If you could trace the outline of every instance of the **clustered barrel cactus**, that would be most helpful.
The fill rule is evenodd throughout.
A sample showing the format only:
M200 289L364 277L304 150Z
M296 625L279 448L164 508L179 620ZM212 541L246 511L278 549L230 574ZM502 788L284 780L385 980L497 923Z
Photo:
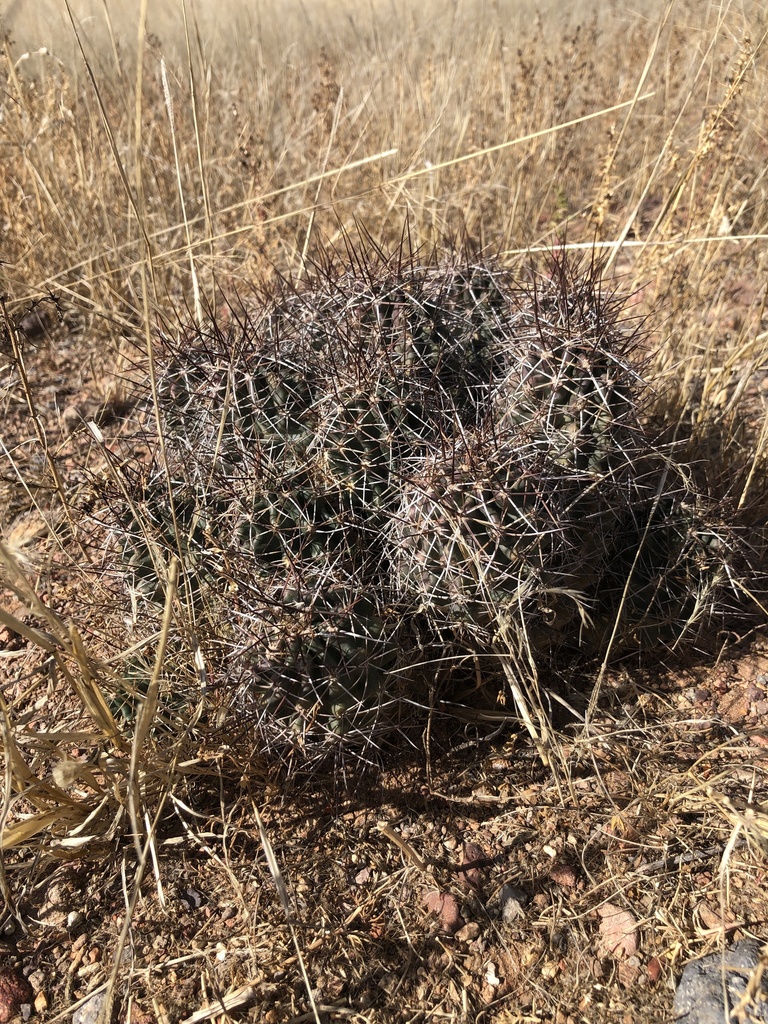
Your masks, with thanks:
M733 572L734 542L682 468L642 425L646 389L637 355L642 326L623 319L621 303L601 291L599 267L576 265L560 253L523 285L493 260L451 256L425 261L399 251L393 258L355 256L340 266L332 261L295 287L286 284L245 311L165 339L158 385L167 464L157 460L131 502L140 519L124 514L125 552L148 599L159 597L158 569L173 551L182 557L185 592L213 617L222 676L272 735L370 735L384 709L420 695L438 654L442 664L472 658L493 676L502 621L520 662L545 662L570 649L598 655L659 642L674 643L713 614Z

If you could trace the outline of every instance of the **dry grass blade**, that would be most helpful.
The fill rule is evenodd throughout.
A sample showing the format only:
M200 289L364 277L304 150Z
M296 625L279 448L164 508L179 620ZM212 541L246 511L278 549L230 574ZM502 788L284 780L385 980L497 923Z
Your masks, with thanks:
M79 635L76 626L72 623L69 630L73 654L79 672L74 676L65 665L59 661L59 667L77 695L88 710L97 726L104 735L119 748L123 746L123 740L119 729L93 669L92 662Z
M464 162L490 155L508 148L546 137L554 133L568 129L582 123L611 114L628 107L634 108L636 104L650 99L654 96L654 92L647 92L632 99L594 111L577 118L562 122L553 126L493 145L475 153L470 153L415 171L406 172L401 176L393 179L387 184L394 184L455 166Z
M5 569L4 581L33 612L48 622L51 633L45 634L0 608L0 621L28 639L42 650L52 655L59 670L88 710L101 733L111 741L120 746L122 742L119 731L98 683L93 659L89 656L74 624L66 625L38 596L26 579L16 559L4 543L0 542L0 561ZM69 669L64 657L73 662L79 670L75 677Z
M211 1007L200 1009L184 1019L180 1024L201 1024L205 1021L211 1020L218 1017L222 1014L237 1012L247 1009L258 1002L259 994L258 987L251 985L240 986L237 990L222 995Z
M136 849L138 857L142 859L142 829L139 822L139 811L141 803L141 774L145 764L144 746L155 720L158 704L158 693L161 674L164 668L166 649L173 619L173 608L177 593L178 563L175 558L170 564L163 617L158 643L154 667L148 683L147 691L136 717L136 726L131 745L131 754L128 778L128 806Z
M236 213L246 208L281 197L285 193L302 190L312 185L320 185L325 181L349 172L356 171L396 155L399 150L390 148L313 175L282 188L232 206L217 209L218 216ZM53 277L42 279L36 282L34 292L19 296L20 303L33 301L50 289L63 286L59 278L69 278L94 263L93 254L80 263L69 266ZM194 245L209 247L214 241L232 238L253 230L252 224L224 232L210 233ZM186 225L182 222L154 232L149 236L150 242L156 242L168 235L173 235ZM277 221L311 211L315 208L311 206L280 216ZM123 262L122 272L141 266L143 260ZM115 270L108 270L102 275L90 275L87 280L95 284L101 277L110 277ZM127 253L134 247L134 242L125 242L116 254ZM163 251L163 257L175 256L184 251L168 248ZM201 218L193 217L186 224L191 225Z
M202 323L203 315L199 282L191 241L191 233L187 213L184 188L179 160L173 105L165 62L161 60L161 74L166 107L173 149L175 170L179 196L187 242L190 273L193 289L193 304L195 319L198 324Z
M65 623L39 597L28 581L15 555L4 542L0 541L0 560L3 570L3 582L33 614L43 619L48 624L52 639L65 650L69 647ZM40 634L43 648L47 649L51 641L48 637Z
M405 854L406 858L422 873L427 873L428 866L415 850L411 844L406 841L393 829L389 825L383 824L379 824L378 828L382 835L386 838Z
M291 935L313 1018L317 1024L322 1024L314 996L313 987L310 981L295 927L295 918L287 888L273 848L261 818L258 808L254 802L252 808L260 839L270 873L274 881Z
M102 125L107 137L113 158L123 184L125 197L131 204L134 210L139 227L142 232L146 252L151 261L151 248L149 239L144 228L144 221L135 196L129 182L121 156L112 130L108 110L94 73L92 64L86 53L68 0L64 0L65 6L80 53L98 103L101 116ZM146 0L142 5L146 10Z

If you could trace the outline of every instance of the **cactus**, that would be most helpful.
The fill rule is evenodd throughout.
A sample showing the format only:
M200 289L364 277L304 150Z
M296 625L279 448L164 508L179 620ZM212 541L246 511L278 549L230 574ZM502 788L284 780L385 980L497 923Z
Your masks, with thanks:
M339 588L317 590L285 590L263 601L264 611L256 628L257 646L252 664L258 680L256 687L265 711L270 715L287 719L289 728L301 736L317 720L338 736L374 724L384 691L396 689L399 623L388 610L377 605L375 596Z
M340 270L330 263L294 289L286 285L264 298L256 316L190 329L164 344L158 390L177 524L170 514L165 469L155 465L144 484L144 505L155 545L181 554L197 595L227 587L227 600L217 605L226 656L221 669L269 733L300 736L364 734L405 693L423 694L425 648L433 645L458 658L473 655L492 665L500 615L536 659L546 661L564 647L600 655L662 638L669 643L713 613L732 567L735 542L665 448L642 426L646 386L636 354L642 326L625 321L618 300L601 292L599 266L579 267L557 254L546 273L523 285L493 262L449 258L423 263L400 252L390 259L357 257ZM126 517L126 545L144 576L151 579L158 557Z

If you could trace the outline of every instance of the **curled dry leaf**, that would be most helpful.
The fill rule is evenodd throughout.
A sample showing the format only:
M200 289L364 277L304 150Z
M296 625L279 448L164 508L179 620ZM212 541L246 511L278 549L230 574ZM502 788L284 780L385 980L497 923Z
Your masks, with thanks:
M529 901L529 897L524 891L509 884L505 883L500 890L498 898L502 921L506 924L510 924L526 915L524 908Z
M625 909L609 903L605 903L597 909L601 919L599 930L600 937L599 948L599 955L604 956L611 956L621 959L633 956L637 950L637 923L632 913Z
M30 983L19 969L6 967L0 970L0 1024L10 1021L18 1014L22 1004L33 1003L33 993Z
M424 903L430 911L439 916L441 930L450 934L454 934L464 926L465 922L461 915L457 898L451 893L432 890L424 898Z

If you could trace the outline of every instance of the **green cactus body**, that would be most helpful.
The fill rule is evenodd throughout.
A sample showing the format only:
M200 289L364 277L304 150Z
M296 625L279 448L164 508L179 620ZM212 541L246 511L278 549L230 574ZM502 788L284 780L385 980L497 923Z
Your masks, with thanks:
M299 592L285 593L261 623L260 656L254 667L254 685L263 693L267 706L275 715L287 717L293 729L301 733L319 717L333 734L341 735L372 722L388 689L392 690L398 667L397 623L388 612L379 610L368 596L344 591L315 589L302 597Z
M335 395L320 406L318 432L309 453L318 459L318 468L328 492L346 495L349 504L363 513L372 512L384 501L390 490L394 456L393 445L395 437L375 395L354 394L348 395Z
M204 607L206 592L228 593L214 606L226 622L213 624L226 638L221 676L240 679L239 698L271 735L329 736L366 733L398 698L406 681L423 687L425 649L441 649L444 657L499 664L496 625L501 617L542 663L564 646L594 653L630 648L707 620L728 577L729 544L709 521L711 507L641 425L644 382L631 354L636 339L614 300L601 294L596 268L580 273L559 253L545 275L524 286L491 261L476 267L455 259L424 265L401 254L388 262L377 257L310 272L296 289L266 297L259 315L166 342L157 390L177 515L174 529L164 468L157 459L134 502L143 525L122 514L125 548L152 601L162 600L161 566L173 552L182 555L185 585Z
M457 619L486 631L500 612L527 616L529 634L541 631L544 642L550 643L552 626L563 631L570 622L581 617L592 600L588 593L599 576L600 548L577 543L579 518L590 515L592 498L581 494L577 485L557 465L549 471L550 494L541 488L542 469L526 463L526 448L512 448L506 461L499 450L491 463L477 458L452 458L450 464L431 466L421 479L409 481L393 531L393 542L397 551L396 570L403 600L418 605L439 623ZM527 455L540 459L535 449L527 448Z

